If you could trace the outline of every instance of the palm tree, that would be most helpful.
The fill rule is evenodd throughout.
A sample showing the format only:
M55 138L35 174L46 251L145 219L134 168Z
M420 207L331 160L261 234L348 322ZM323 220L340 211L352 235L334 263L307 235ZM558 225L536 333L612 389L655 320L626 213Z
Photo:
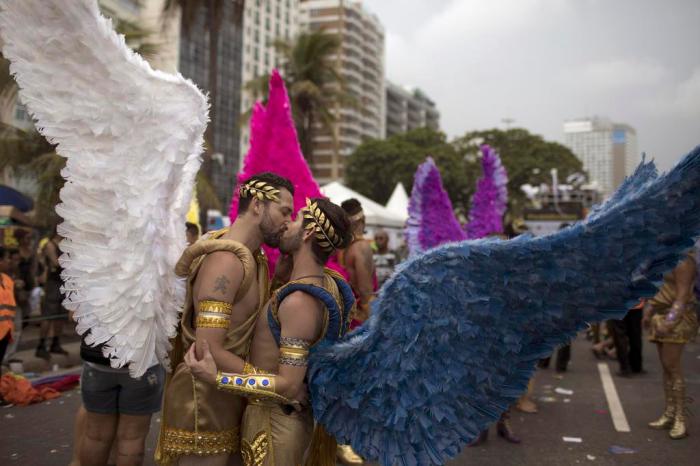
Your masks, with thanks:
M322 130L329 133L335 139L337 134L332 130L336 119L336 110L339 106L356 105L357 103L353 96L344 90L344 82L334 61L341 44L339 35L318 31L301 33L291 42L276 40L273 45L283 58L282 73L290 95L295 123L302 151L309 162L313 167L313 143L319 124ZM256 98L266 96L268 76L260 76L246 83L246 88L251 91Z

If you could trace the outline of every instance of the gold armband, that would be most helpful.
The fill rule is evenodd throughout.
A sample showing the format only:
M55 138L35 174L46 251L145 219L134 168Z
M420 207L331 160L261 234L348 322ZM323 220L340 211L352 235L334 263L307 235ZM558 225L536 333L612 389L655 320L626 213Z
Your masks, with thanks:
M209 328L228 329L233 308L232 304L219 301L204 300L199 302L199 310L197 315L196 324L197 328Z
M241 396L261 400L270 400L284 404L293 404L293 401L275 392L275 386L276 376L273 374L245 374L225 373L218 371L216 379L216 385L218 389L223 390L230 391Z
M310 344L310 342L302 339L282 337L280 339L279 364L295 366L307 366Z

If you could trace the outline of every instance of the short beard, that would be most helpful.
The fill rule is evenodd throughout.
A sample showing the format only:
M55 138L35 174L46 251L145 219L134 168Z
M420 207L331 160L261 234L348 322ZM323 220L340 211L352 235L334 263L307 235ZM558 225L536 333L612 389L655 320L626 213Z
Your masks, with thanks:
M279 245L279 249L282 254L293 254L300 249L301 245L303 241L304 229L300 229L297 235L293 237L288 239L284 238L280 241Z
M267 205L265 207L263 213L262 220L260 225L260 229L263 239L263 243L270 247L274 248L278 247L280 243L281 235L280 229L275 230L272 226L272 222L270 218Z

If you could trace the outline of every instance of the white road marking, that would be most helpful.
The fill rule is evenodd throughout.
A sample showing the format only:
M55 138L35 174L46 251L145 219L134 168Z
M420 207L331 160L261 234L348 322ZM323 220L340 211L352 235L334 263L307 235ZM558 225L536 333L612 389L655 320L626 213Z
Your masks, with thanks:
M622 406L613 380L611 376L609 367L607 363L598 363L598 368L613 424L617 432L630 432L631 430Z

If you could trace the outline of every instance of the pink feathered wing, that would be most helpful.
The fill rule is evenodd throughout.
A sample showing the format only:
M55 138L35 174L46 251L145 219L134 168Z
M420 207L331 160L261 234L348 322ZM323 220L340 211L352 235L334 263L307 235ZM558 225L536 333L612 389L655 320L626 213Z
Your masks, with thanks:
M245 158L242 170L237 175L237 185L233 194L229 215L232 223L235 219L238 211L238 188L242 181L262 172L272 172L289 179L295 187L294 202L295 212L305 205L305 198L322 197L321 192L301 151L291 111L290 101L283 80L277 70L273 70L269 83L269 95L267 107L258 101L253 110L250 125L250 148ZM264 246L272 273L280 251Z

